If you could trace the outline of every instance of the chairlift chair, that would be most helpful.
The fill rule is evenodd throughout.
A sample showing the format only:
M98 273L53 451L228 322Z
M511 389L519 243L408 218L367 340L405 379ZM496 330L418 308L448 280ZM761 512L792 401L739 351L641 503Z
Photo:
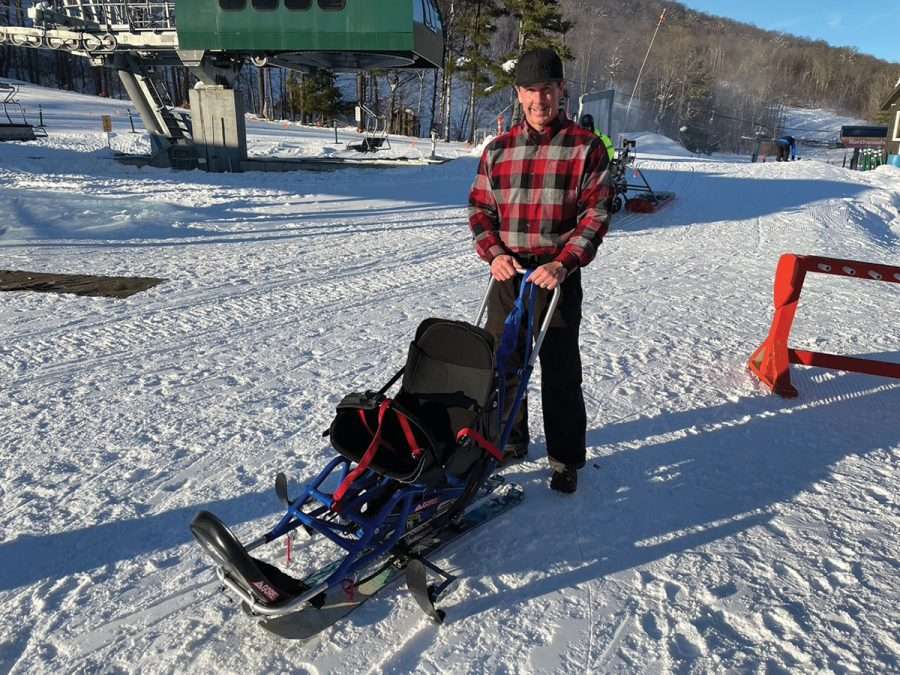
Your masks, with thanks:
M47 133L43 124L33 125L28 122L24 108L17 99L19 87L13 83L0 81L0 97L2 97L3 115L6 121L0 118L0 140L33 140L37 137L46 137ZM14 120L13 115L17 118L21 118L21 122Z
M363 104L359 104L360 114L365 116L365 123L363 137L359 143L347 143L347 149L352 149L362 153L375 152L383 148L391 149L387 128L387 121L385 115L379 115Z

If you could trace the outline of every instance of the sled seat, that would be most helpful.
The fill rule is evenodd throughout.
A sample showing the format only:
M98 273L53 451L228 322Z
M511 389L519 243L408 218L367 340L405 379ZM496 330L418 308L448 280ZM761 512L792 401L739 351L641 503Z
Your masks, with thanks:
M341 401L330 429L331 442L339 454L380 474L400 481L434 487L463 479L488 446L496 442L499 424L491 413L495 397L493 337L485 330L465 322L431 318L421 323L409 348L400 389L392 400L376 392L352 393ZM462 439L467 436L484 442L480 445Z

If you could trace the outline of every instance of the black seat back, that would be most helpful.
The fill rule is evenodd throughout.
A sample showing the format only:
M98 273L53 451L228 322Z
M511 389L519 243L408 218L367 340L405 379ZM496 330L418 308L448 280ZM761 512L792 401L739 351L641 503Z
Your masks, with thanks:
M433 434L440 439L454 440L458 429L474 425L477 417L488 405L494 387L494 360L493 337L483 329L464 322L439 319L428 319L421 324L409 349L399 400L420 409L442 409L446 413L430 425Z

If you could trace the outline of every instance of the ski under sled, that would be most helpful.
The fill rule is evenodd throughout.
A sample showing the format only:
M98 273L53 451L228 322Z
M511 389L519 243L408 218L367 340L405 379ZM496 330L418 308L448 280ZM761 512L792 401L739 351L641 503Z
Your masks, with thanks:
M330 428L325 432L338 454L294 499L289 496L285 474L276 476L276 491L287 511L273 528L245 546L212 512L200 511L191 524L191 532L214 563L225 592L238 598L244 611L270 631L285 638L306 639L336 622L405 572L408 586L421 609L440 623L444 617L433 603L456 577L433 564L427 556L522 501L522 488L495 475L536 359L561 293L558 287L551 296L539 333L534 333L536 299L539 289L528 281L529 271L522 278L517 299L496 350L493 337L481 327L493 281L488 285L475 323L431 318L419 325L404 366L379 390L348 394L339 404ZM324 537L343 551L327 566L297 577L250 553L302 529L311 537ZM506 379L515 374L520 380L511 404L503 402ZM513 350L524 348L523 367L514 371L506 365ZM399 379L402 383L392 398L386 394ZM428 584L428 573L439 578L439 583ZM509 423L502 423L504 409Z

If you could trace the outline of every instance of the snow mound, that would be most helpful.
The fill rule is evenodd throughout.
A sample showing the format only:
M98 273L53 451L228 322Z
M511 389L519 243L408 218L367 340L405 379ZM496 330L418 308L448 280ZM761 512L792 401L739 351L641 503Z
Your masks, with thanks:
M849 125L867 125L871 123L854 117L846 116L822 109L787 108L785 112L785 119L784 126L785 132L799 139L807 139L821 141L834 141L839 138L841 127Z
M488 144L494 140L495 136L493 135L488 135L480 143L473 147L469 154L476 157L480 157Z
M623 133L616 145L621 146L621 138L637 141L636 150L638 154L646 154L665 155L669 157L692 158L696 156L686 149L679 143L670 138L657 133L642 131L636 131Z

